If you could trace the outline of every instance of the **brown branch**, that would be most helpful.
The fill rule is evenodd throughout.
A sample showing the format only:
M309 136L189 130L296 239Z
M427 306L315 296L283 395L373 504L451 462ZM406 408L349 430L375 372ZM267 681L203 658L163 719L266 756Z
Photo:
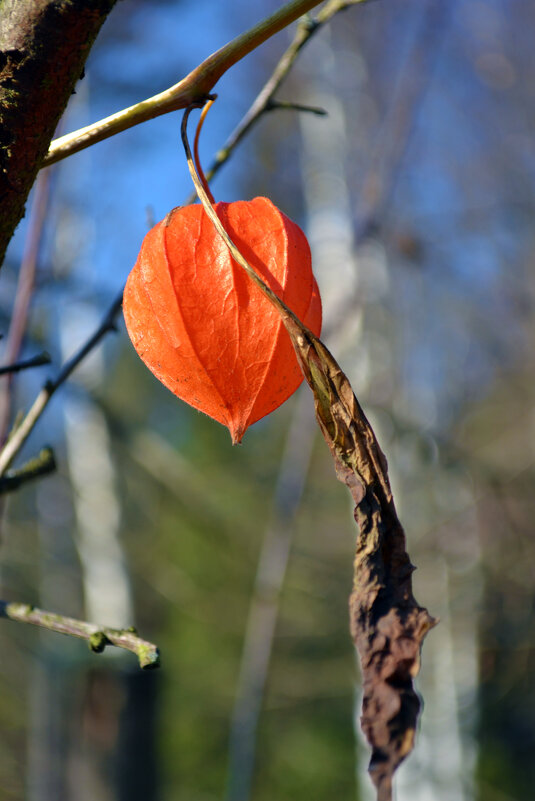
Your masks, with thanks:
M261 44L321 2L321 0L291 0L267 18L263 20L251 29L245 32L211 55L178 83L156 95L84 128L54 140L42 166L54 163L89 146L145 121L170 112L186 108L191 104L205 99L217 82L227 70Z
M27 359L0 367L0 376L5 374L14 373L40 366L50 364L51 360L50 356L47 352L43 352Z
M25 335L35 283L37 264L49 203L51 170L44 170L37 177L23 255L20 266L14 304L5 348L4 357L8 363L14 363L19 356ZM12 407L13 381L13 370L7 370L7 378L0 383L0 446L4 443L7 435Z
M376 787L378 801L391 801L393 776L400 763L412 750L420 706L412 681L419 671L420 650L425 635L436 622L416 601L412 592L412 566L406 549L405 534L397 515L388 477L387 463L373 431L345 375L326 347L264 283L230 239L210 202L195 171L185 129L191 108L185 112L182 125L182 137L192 179L204 209L229 249L232 256L279 312L293 344L298 361L314 396L316 419L333 458L338 479L347 485L355 502L355 518L359 528L354 567L354 585L350 600L351 632L360 656L363 676L363 700L362 727L372 748L370 772Z
M137 655L141 669L152 669L160 666L160 658L157 646L138 637L135 628L121 629L116 629L78 620L42 610L30 605L12 602L0 601L0 617L7 618L11 620L34 625L53 631L86 640L91 651L98 653L103 652L106 646L112 645L129 651Z
M4 475L18 453L44 411L53 394L68 378L73 371L88 354L100 341L106 333L115 330L115 322L122 305L122 289L109 309L98 328L69 361L65 364L56 378L52 381L47 382L40 391L32 406L20 423L15 426L5 445L0 452L0 477Z
M0 5L0 264L15 228L24 213L24 205L55 130L75 85L81 74L90 49L106 17L116 0L36 0L4 0Z

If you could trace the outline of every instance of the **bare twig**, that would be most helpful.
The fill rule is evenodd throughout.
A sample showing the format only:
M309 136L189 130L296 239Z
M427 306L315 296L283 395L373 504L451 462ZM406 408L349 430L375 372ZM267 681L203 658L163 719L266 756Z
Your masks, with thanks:
M0 367L0 375L9 374L36 367L45 365L51 363L51 356L46 352L44 351L31 358Z
M18 489L21 485L29 481L37 479L54 472L56 468L56 463L54 454L51 448L47 447L42 449L38 456L30 460L19 469L7 472L4 476L0 478L0 494L11 492Z
M186 108L191 104L205 98L225 72L241 59L265 41L321 2L321 0L291 0L273 14L233 40L210 56L183 79L163 92L79 130L54 140L42 165L47 166L87 147L140 123L172 111Z
M32 206L24 251L21 263L12 317L4 353L4 358L8 364L15 363L19 355L26 330L29 311L34 290L37 262L49 202L51 170L44 170L38 176L35 188L35 195ZM13 370L5 369L1 371L8 374L6 379L2 383L0 395L0 444L4 443L8 429L11 410L11 400L13 380L12 376Z
M312 106L289 101L279 101L271 100L266 107L266 112L274 110L289 110L309 113L318 116L327 116L328 112L324 109L320 107Z
M91 651L98 653L103 652L106 646L111 645L130 651L137 656L141 668L150 669L159 667L160 663L159 652L157 646L138 637L135 628L121 629L115 629L67 617L42 610L27 604L12 602L0 601L0 617L7 618L11 620L35 625L53 631L86 640Z
M321 109L316 109L296 104L279 102L273 100L275 94L287 76L302 48L308 43L315 33L335 15L353 5L364 2L366 0L329 0L314 17L308 13L298 24L295 35L291 43L278 62L271 76L260 91L247 112L217 154L206 172L206 178L209 182L229 158L236 146L256 123L265 112L277 108L292 108L296 110L307 111L319 114L326 113Z
M53 394L68 378L73 371L87 355L100 341L107 332L115 330L115 322L122 304L122 289L103 319L99 327L79 350L63 367L55 379L46 383L39 393L30 409L20 423L16 425L4 447L0 452L0 476L4 475L18 453L44 411Z

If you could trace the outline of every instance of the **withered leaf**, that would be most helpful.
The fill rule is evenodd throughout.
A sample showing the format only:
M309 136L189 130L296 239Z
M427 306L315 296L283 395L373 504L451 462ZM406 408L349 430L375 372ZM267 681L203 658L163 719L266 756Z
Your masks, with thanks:
M413 748L420 703L412 682L419 670L421 646L425 635L436 623L425 608L419 606L412 593L412 566L406 548L405 535L397 515L388 478L386 459L346 376L322 342L287 314L284 319L306 379L314 395L317 421L333 457L338 478L349 487L356 505L354 515L359 528L354 565L354 582L349 604L351 632L360 657L363 679L363 702L361 725L372 749L369 771L376 787L378 801L389 801L392 796L392 781L396 769Z
M196 173L187 140L186 125L190 109L185 112L182 125L182 137L192 178L204 208L235 259L279 312L293 344L300 366L314 396L317 421L331 452L339 480L347 485L356 504L354 515L359 528L354 565L354 582L349 604L351 633L360 657L363 677L363 704L361 724L372 750L369 770L377 791L377 801L391 801L393 776L398 766L412 750L420 706L412 681L419 671L421 646L425 635L436 623L425 608L419 606L412 592L412 566L406 548L405 534L397 515L389 482L386 459L347 378L326 347L267 286L236 247L218 218Z

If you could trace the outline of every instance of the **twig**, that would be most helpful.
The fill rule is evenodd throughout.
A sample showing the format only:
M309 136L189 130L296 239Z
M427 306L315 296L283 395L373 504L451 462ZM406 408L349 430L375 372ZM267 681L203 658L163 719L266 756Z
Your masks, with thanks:
M281 30L321 2L321 0L292 0L249 30L240 35L211 55L183 79L163 92L86 127L61 137L53 141L42 166L47 166L102 140L143 122L169 112L186 108L193 103L205 98L225 72L237 62L269 38Z
M38 175L35 188L35 195L31 210L28 231L21 263L13 311L4 353L4 358L8 364L14 362L18 359L26 329L27 323L35 282L37 263L48 206L50 188L51 170L45 170ZM12 377L13 370L4 370L0 371L8 374L7 380L2 381L0 396L0 445L5 441L10 419L13 378Z
M19 361L12 364L0 367L0 375L18 372L27 369L40 366L51 363L50 355L44 351L41 353L28 359Z
M56 467L56 462L52 448L47 447L42 449L38 456L30 460L19 469L7 472L4 476L0 478L0 494L15 491L23 484L29 481L42 477L55 471Z
M115 329L115 322L122 304L122 289L103 319L99 327L79 350L63 367L55 379L46 383L39 393L30 409L20 423L14 428L0 454L0 476L4 475L18 453L44 411L54 393L68 378L73 371L85 357L100 341L106 333Z
M307 111L318 114L325 114L324 110L301 106L297 104L279 102L272 99L288 74L302 48L308 43L315 33L335 15L353 5L365 2L365 0L330 0L319 11L314 18L309 13L298 23L295 35L291 43L278 62L272 74L261 90L244 116L217 154L206 172L206 177L209 182L229 158L235 147L258 121L264 113L275 108L292 108L302 111Z
M0 601L0 617L7 618L11 620L34 625L53 631L86 640L91 651L98 653L103 652L106 646L111 645L130 651L137 656L141 668L147 669L159 668L160 662L159 652L157 646L138 637L135 628L121 629L115 629L63 616L58 614L45 611L27 604L12 602Z
M274 110L290 110L308 113L318 116L327 116L328 112L324 108L302 104L289 101L279 101L271 100L266 106L265 112L268 112Z

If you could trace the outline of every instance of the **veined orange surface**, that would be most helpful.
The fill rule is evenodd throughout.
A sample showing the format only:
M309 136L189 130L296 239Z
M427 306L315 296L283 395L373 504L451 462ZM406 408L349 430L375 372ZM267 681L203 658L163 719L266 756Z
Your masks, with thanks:
M123 308L128 333L138 354L158 379L181 399L228 427L234 443L240 442L248 426L273 411L292 395L303 379L289 336L277 311L232 257L200 204L175 208L147 234L125 288ZM304 232L265 197L252 200L216 204L215 209L230 237L246 259L264 281L317 336L321 328L321 303L317 285L312 272L310 250Z

